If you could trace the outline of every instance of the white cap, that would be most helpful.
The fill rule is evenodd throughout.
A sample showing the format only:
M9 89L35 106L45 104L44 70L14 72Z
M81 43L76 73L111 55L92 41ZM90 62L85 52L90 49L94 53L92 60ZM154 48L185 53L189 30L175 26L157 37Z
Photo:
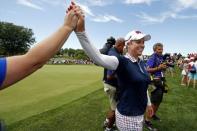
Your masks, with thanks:
M130 41L131 40L139 40L143 38L144 38L144 41L147 41L151 39L151 36L148 34L144 34L140 31L134 30L130 32L125 36L125 39L126 43Z

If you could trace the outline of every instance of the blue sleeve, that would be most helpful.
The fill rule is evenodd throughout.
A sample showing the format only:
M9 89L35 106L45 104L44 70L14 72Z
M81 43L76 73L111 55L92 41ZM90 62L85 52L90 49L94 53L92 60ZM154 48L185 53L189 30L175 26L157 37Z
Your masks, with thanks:
M107 75L111 75L109 76L114 75L114 72L116 71L112 70L107 70Z
M6 69L7 65L6 58L0 58L0 88L5 78L6 74Z
M151 56L148 60L146 65L148 66L146 67L153 68L154 66L154 58L155 60L154 56Z
M120 55L114 51L111 51L111 49L108 53L109 56L114 56L118 57Z

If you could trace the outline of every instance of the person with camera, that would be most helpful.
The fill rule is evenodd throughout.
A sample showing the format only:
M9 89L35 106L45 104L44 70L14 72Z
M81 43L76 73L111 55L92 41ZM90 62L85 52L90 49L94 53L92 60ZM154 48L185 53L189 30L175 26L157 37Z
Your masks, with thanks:
M113 130L113 126L115 122L115 111L117 103L116 92L117 87L118 89L118 81L116 72L113 70L107 70L105 67L104 69L104 75L103 79L104 89L105 92L109 98L110 105L110 109L107 114L106 120L104 122L105 131L111 131ZM118 38L114 43L115 45L109 49L108 53L105 53L110 56L114 56L119 57L121 55L122 55L125 44L125 42L124 38ZM110 45L113 44L113 40L110 44L109 38L107 41ZM110 39L112 40L114 39Z
M163 97L163 93L166 92L165 87L165 80L164 71L167 67L166 63L164 62L162 52L163 54L163 44L161 43L156 43L155 45L154 43L153 50L154 52L148 60L147 63L147 70L150 74L152 79L153 85L155 89L151 92L151 100L152 106L154 113L154 115L152 117L153 120L157 120L160 121L160 119L156 114L156 113L158 109L160 104L161 104ZM154 129L150 120L151 119L150 117L146 117L145 121L145 125L149 130L153 130Z
M104 44L103 48L102 48L99 50L101 54L103 54L107 55L110 49L114 46L116 42L115 38L111 36L111 37L108 38L106 43Z

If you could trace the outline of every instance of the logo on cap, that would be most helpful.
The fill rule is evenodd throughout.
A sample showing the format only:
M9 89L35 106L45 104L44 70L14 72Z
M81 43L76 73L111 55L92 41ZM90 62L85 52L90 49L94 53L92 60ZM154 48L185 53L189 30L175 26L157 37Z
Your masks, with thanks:
M137 34L141 34L143 32L137 31L134 32Z

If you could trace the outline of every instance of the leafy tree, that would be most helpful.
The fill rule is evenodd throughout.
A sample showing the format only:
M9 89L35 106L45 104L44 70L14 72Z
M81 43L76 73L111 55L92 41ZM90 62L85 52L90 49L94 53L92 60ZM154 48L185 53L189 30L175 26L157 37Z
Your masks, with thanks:
M14 25L13 23L1 22L0 23L0 55L8 56L20 54L23 54L29 50L30 46L34 43L35 43L35 38L33 37L33 33L32 29L29 29L22 26Z
M89 57L85 54L84 50L80 49L76 49L68 48L70 49L66 48L62 51L63 55L64 56L72 58L77 59L89 60Z
M89 58L82 49L77 49L75 55L76 60L77 59L81 59L86 60Z

